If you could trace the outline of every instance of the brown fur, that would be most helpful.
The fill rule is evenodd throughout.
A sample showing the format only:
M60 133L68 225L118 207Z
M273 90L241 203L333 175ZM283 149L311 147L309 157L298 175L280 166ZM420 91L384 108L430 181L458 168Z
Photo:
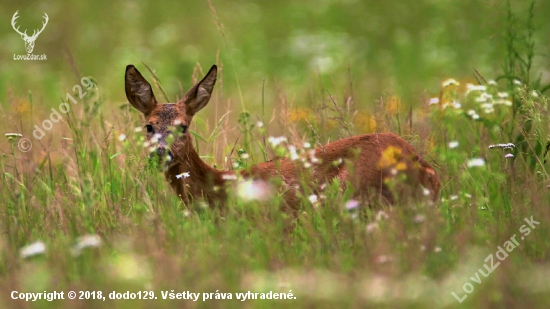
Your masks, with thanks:
M257 179L268 181L279 176L288 187L284 195L287 204L293 208L299 206L295 189L299 185L303 175L314 188L338 178L343 188L350 183L355 189L355 197L370 200L373 196L391 204L395 202L395 192L400 199L417 198L421 195L420 185L428 190L432 201L436 201L440 188L440 182L434 169L420 157L413 147L394 133L377 133L356 136L336 141L315 149L314 156L320 160L309 168L305 168L300 160L293 161L285 158L257 164L247 169L238 172L245 178ZM158 141L157 152L163 157L166 153L166 137L178 126L189 126L194 115L208 103L216 80L217 67L213 66L204 78L189 90L182 100L174 104L158 104L154 96L150 85L133 65L129 65L126 70L126 92L128 100L133 106L144 114L147 125L151 126L154 132L148 134L148 140L153 140L155 134ZM172 157L165 172L166 178L177 194L186 203L190 202L191 198L204 197L212 207L217 204L223 207L227 198L225 189L228 176L235 175L236 171L218 171L203 162L195 150L189 132L184 132L181 136L177 137L168 152ZM392 163L401 163L399 170L406 175L406 183L397 185L392 192L386 181L391 179L396 170L395 164L381 165L381 159L390 146L395 150ZM190 178L175 177L184 173L190 173Z

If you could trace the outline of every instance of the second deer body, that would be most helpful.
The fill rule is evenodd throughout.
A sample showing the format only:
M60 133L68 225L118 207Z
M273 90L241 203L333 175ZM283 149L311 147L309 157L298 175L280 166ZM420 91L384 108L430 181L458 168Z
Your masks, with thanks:
M288 206L296 208L300 205L296 192L302 184L302 177L306 172L308 184L315 190L322 185L338 179L342 186L352 185L357 199L378 199L391 204L397 199L416 197L426 194L435 202L439 193L440 183L435 170L424 160L418 154L412 146L394 133L379 133L359 135L335 141L315 149L313 155L316 159L309 169L304 168L301 162L286 158L260 163L242 171L220 171L203 162L194 148L192 138L188 130L194 115L209 102L216 81L217 67L214 65L202 80L192 87L178 103L159 104L154 95L151 86L132 64L126 67L125 84L128 101L145 116L148 141L156 143L156 153L160 159L165 158L165 176L172 187L184 202L203 197L212 207L225 205L227 198L227 182L231 182L239 174L246 179L262 180L267 182L279 176L287 187L283 196ZM389 182L396 173L404 174L407 179L399 186L392 189ZM174 135L175 139L170 148L166 140L170 135Z

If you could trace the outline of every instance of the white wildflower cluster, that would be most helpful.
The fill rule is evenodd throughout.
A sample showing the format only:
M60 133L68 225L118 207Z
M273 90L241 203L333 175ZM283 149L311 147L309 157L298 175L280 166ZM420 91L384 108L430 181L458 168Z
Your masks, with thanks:
M44 254L46 251L46 246L42 241L38 241L33 243L32 243L21 248L20 247L19 253L22 258L26 258L31 257L37 255Z
M148 138L149 134L144 134L145 126L136 126L132 130L118 134L118 139L126 148L130 142L135 142L135 144L144 148L150 153L157 151L158 147L161 146L169 150L173 144L176 140L181 135L177 127L183 122L180 120L175 120L172 126L168 126L168 133L164 135L159 133L153 134L152 138Z
M141 146L146 149L150 153L155 152L158 148L160 143L167 144L163 146L169 149L174 142L178 135L175 133L169 133L164 136L158 133L154 134L149 140L144 133L144 127L140 126L133 127L133 132L127 132L118 134L118 140L126 146L129 140L135 141L137 145ZM174 121L174 125L178 125L182 122L177 120ZM173 127L169 127L169 130L173 130Z
M158 134L154 134L152 138L148 140L142 141L144 142L142 144L145 149L146 147L151 154L157 150L157 145L162 136L161 135L161 134L156 133Z
M431 192L429 189L422 187L422 194L427 197L428 196L430 196Z
M460 83L454 79L450 78L446 80L442 83L442 87L444 88L452 86L456 86L460 85Z
M265 181L259 180L240 180L237 185L237 194L242 200L247 201L257 200L258 201L265 201L273 196L273 191L269 183Z
M346 211L351 214L351 218L353 219L357 219L358 217L360 202L354 199L351 199L346 202L344 206Z
M292 145L289 145L288 148L289 153L290 157L290 159L294 161L295 160L299 159L299 155L298 155L296 147Z
M450 143L449 141L448 147L452 149L457 147L459 146L459 142L457 141L451 141Z
M313 194L308 197L308 198L311 204L315 205L316 204L319 202L319 198L318 195Z
M466 84L467 90L467 94L471 92L478 91L484 93L487 89L487 87L482 85L480 85Z
M304 168L309 168L313 166L313 165L317 165L321 163L321 160L314 155L316 155L316 151L314 149L310 149L306 151L300 153L299 159L303 164Z
M311 204L314 208L318 208L321 204L322 200L324 200L327 198L326 195L322 194L323 193L318 192L318 194L312 194L308 196L308 199ZM323 191L326 186L326 184L323 184L319 189L321 190L319 191ZM299 190L298 186L296 189L297 190Z
M158 133L154 134L152 138L151 137L150 141L152 144L157 144L162 137L162 135Z
M484 159L482 158L474 158L469 160L468 159L467 165L469 168L476 167L482 167L486 164Z
M287 138L283 136L277 137L269 136L268 139L268 141L273 148L277 147L278 145L282 143L286 143L287 142Z
M359 201L355 200L356 199L351 199L346 202L345 205L346 210L350 212L355 211L359 208L360 204Z
M72 256L79 256L85 248L96 248L101 246L102 242L100 236L96 234L88 234L77 238L76 243L71 249ZM27 245L19 249L19 254L21 258L29 258L34 256L41 255L45 254L47 250L45 242L39 241L35 242Z
M456 87L460 86L460 83L454 79L450 78L442 82L441 86L443 89L447 88L456 89ZM444 102L441 107L444 109L449 108L459 109L463 106L461 104L458 100L454 99L449 102L445 102L448 100L443 100ZM440 98L436 97L432 98L430 98L429 103L429 105L438 105L441 103Z
M453 201L460 200L458 199L462 197L462 200L465 200L472 199L472 195L469 193L461 191L459 191L458 194L453 194L449 196L447 197L449 198L441 197L441 202Z
M494 112L497 105L512 106L512 102L510 99L510 93L499 91L497 82L493 80L489 80L486 85L475 85L470 83L466 84L466 91L463 100L468 103L468 107L472 108L467 111L467 115L472 119L477 121L480 117L476 110L480 110L485 114L489 114ZM457 90L460 83L453 79L447 79L442 84L443 94L443 102L441 102L441 97L434 97L428 100L430 105L440 105L442 109L450 108L458 110L461 110L463 105L459 100L459 95ZM513 81L515 86L521 86L521 82L517 81Z
M443 110L444 109L449 108L459 109L463 106L462 105L458 100L454 100L451 102L447 102L442 105ZM430 98L429 103L429 105L436 105L440 103L440 99L436 97L432 98Z
M18 138L22 137L22 134L16 133L5 133L5 135L8 139L13 138Z
M493 144L489 146L489 149L497 148L506 149L510 149L515 148L515 145L512 143L505 143L501 144Z
M271 136L267 138L270 145L275 152L278 157L284 157L288 158L293 161L298 161L302 162L304 168L308 169L315 165L322 163L320 159L316 157L316 153L315 149L310 149L312 145L308 142L304 142L303 148L298 148L293 145L287 145L287 141L286 137L273 137Z
M176 175L176 179L185 179L190 177L190 172L186 172Z
M466 96L472 98L474 102L476 102L483 111L484 113L489 114L494 112L497 105L512 106L512 103L509 99L509 93L505 92L501 92L497 90L497 86L496 82L489 83L488 82L489 86L466 84L467 91L466 92Z
M452 102L444 104L443 108L452 107L450 108L459 109L462 107L461 103L457 100L453 100Z
M88 234L78 238L76 243L74 247L72 249L72 253L75 257L76 256L80 255L82 251L86 248L92 248L96 247L96 248L101 246L101 238L96 234Z
M235 174L231 173L226 173L222 175L222 179L225 180L237 180L238 178L239 177Z
M469 111L468 109L467 115L471 117L474 120L476 120L480 118L480 117L475 110L471 109Z
M493 144L489 146L489 149L502 149L506 151L510 151L511 149L515 148L515 145L512 143L502 143L500 144ZM514 155L511 153L506 153L504 157L507 158L514 158Z

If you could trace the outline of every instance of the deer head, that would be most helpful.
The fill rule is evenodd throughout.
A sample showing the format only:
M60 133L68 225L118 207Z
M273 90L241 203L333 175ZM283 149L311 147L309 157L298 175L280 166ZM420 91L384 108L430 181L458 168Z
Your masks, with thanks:
M178 162L184 162L187 158L180 158L186 151L187 147L193 147L191 137L188 132L188 128L195 114L208 104L216 81L217 71L217 66L213 65L205 77L190 89L178 103L159 104L154 95L151 86L133 65L128 65L125 74L125 88L127 99L133 107L143 113L146 122L145 129L147 133L148 146L151 146L152 155L157 157L160 162L165 161L165 170Z
M35 41L40 33L43 31L47 24L49 19L48 15L46 13L43 17L45 20L42 25L42 29L38 30L34 30L32 35L30 36L27 35L26 30L23 32L19 31L19 26L16 27L16 19L19 18L18 14L18 10L13 15L11 23L14 30L21 35L21 36L25 42L25 47L27 51L27 53L31 54L34 48L35 42Z

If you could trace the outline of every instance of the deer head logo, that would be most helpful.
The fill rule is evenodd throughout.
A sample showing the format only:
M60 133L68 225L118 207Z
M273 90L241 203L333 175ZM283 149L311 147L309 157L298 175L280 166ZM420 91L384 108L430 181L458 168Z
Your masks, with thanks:
M33 49L34 49L35 41L40 33L43 31L47 24L49 19L48 15L45 13L44 17L45 21L43 22L42 29L38 30L34 30L32 35L30 36L27 35L26 30L23 32L19 31L19 26L16 27L16 19L19 18L18 13L18 11L16 11L12 18L12 19L11 23L14 30L21 35L21 36L25 42L25 47L27 51L28 54L32 53Z

